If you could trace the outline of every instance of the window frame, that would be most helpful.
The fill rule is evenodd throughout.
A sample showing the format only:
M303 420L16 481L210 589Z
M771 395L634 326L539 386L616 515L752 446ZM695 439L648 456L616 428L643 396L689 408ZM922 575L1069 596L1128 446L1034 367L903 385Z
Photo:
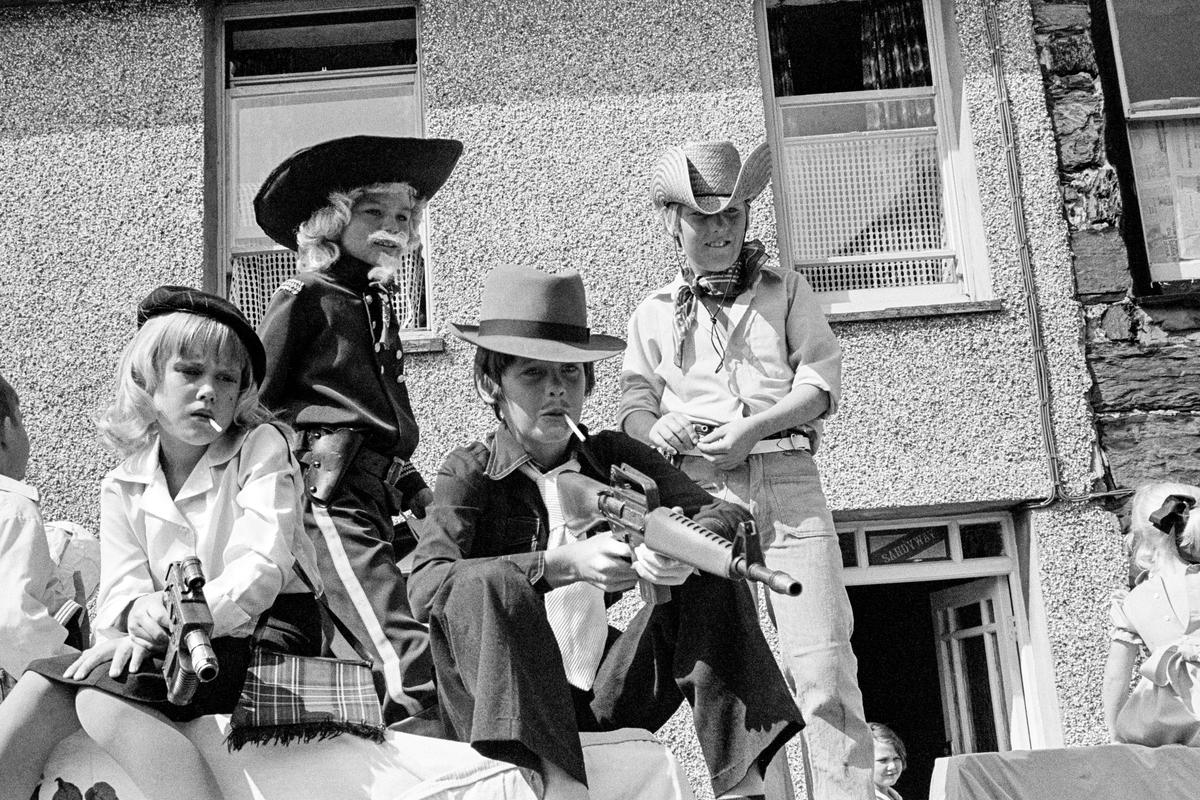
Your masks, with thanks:
M231 93L246 87L273 87L291 83L311 83L314 91L320 90L317 84L327 82L331 88L341 81L375 80L403 75L412 75L414 103L418 111L415 127L419 136L424 136L426 130L422 43L419 3L414 0L355 0L351 3L332 0L278 0L241 2L230 0L212 6L207 23L207 46L205 50L205 213L207 220L205 242L204 286L208 291L227 296L226 266L232 256L229 226L230 205L228 180L235 146L232 140ZM301 73L243 78L231 86L228 76L227 28L230 24L260 19L280 19L318 14L336 14L395 9L410 8L415 10L416 66L338 70L333 73ZM422 224L426 319L425 327L399 331L407 353L443 350L442 339L435 332L430 240L431 225L427 215Z
M958 36L952 5L945 0L922 0L933 86L914 90L884 90L888 96L872 90L776 98L767 21L766 0L755 0L754 11L767 138L775 154L783 151L781 108L809 105L898 98L900 93L927 93L933 97L947 246L944 250L915 252L891 260L902 262L939 254L954 254L957 283L816 293L825 314L856 313L990 301L994 298L976 170L971 125L962 98L963 78L959 51L947 38L948 29ZM781 265L789 269L798 268L791 251L791 220L783 194L784 180L781 157L772 162L773 197Z
M1121 45L1118 14L1114 0L1105 0L1106 20L1112 47L1111 52L1121 99L1121 117L1125 127L1124 133L1129 146L1128 157L1129 179L1134 189L1134 201L1137 207L1140 239L1145 258L1145 265L1150 281L1154 283L1200 280L1200 258L1182 259L1170 264L1156 263L1152 260L1150 244L1146 232L1146 215L1142 207L1143 197L1142 189L1149 181L1140 172L1133 146L1135 127L1187 120L1193 120L1200 124L1200 96L1185 98L1166 98L1135 103L1131 100L1126 76L1124 52ZM1192 102L1179 102L1186 99Z

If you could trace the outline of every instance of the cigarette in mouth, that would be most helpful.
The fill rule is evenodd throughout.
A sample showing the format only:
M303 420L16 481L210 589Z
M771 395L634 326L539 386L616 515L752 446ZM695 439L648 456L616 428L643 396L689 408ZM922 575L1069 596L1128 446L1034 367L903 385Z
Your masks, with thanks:
M221 433L224 431L221 425L214 420L216 419L209 418L208 421L210 425L216 432Z
M568 425L573 433L579 440L581 442L585 442L585 436L576 423L570 416L568 413L563 415L566 420Z

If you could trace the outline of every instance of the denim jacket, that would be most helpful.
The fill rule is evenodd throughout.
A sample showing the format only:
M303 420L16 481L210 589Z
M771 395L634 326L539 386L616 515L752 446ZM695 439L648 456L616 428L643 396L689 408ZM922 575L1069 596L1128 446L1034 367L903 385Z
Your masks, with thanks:
M503 424L483 443L477 442L451 452L440 469L424 530L415 552L413 570L408 583L410 603L417 620L427 622L436 594L457 561L476 558L505 558L515 563L542 592L549 588L541 579L549 530L547 512L534 482L518 469L531 458ZM732 540L738 524L751 518L748 512L737 506L714 498L647 446L615 431L601 431L575 447L574 456L579 461L581 474L607 484L611 465L626 463L657 481L662 506L682 508L684 514L712 531ZM609 605L619 596L614 594L605 597Z

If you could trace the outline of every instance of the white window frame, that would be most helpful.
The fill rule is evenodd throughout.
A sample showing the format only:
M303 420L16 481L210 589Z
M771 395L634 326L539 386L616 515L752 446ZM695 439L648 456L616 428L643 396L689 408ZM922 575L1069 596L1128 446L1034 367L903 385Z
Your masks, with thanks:
M245 77L229 81L227 74L226 32L229 25L259 19L282 19L317 14L335 14L417 7L415 0L356 0L350 3L331 0L305 0L294 2L275 1L224 5L214 20L213 64L216 82L216 93L213 111L217 149L214 168L210 173L219 187L213 194L213 208L217 222L213 251L216 257L215 290L223 296L228 293L227 274L233 251L230 225L236 209L230 208L230 172L236 158L236 119L231 110L234 99L355 87L384 87L398 83L411 86L416 106L415 135L424 136L425 120L421 65L422 55L419 10L416 16L417 65ZM423 248L426 325L418 329L404 329L400 333L409 352L438 348L439 339L431 333L437 328L433 316L432 249L429 245L431 227L428 213L423 219L420 232Z
M1032 636L1022 585L1019 553L1013 516L1004 512L991 512L946 516L917 517L893 520L874 520L837 523L837 535L852 534L855 538L856 566L842 568L843 582L847 587L967 579L996 578L1005 582L1011 602L1012 622L1009 633L1014 636L1018 653L1023 702L1022 707L1013 710L1010 732L1012 749L1052 746L1056 740L1051 728L1058 725L1057 719L1050 719L1053 710L1039 708L1036 687L1053 684L1053 666L1043 651L1044 646ZM869 566L866 534L933 526L948 527L947 549L949 558L910 563ZM999 523L1004 555L992 557L963 558L960 531L961 526L979 523Z
M992 300L993 294L976 174L971 131L965 104L951 93L961 93L961 76L957 83L951 81L949 44L953 51L953 64L959 65L953 0L923 0L933 87L910 90L862 91L795 96L779 99L775 97L765 0L755 0L755 13L767 133L774 153L782 153L782 108L900 98L904 93L934 97L947 245L945 249L907 253L894 259L899 262L927 257L954 256L958 283L816 293L825 313L877 311L886 309ZM783 194L782 158L773 159L774 198L781 263L788 269L797 264L791 253L791 223ZM953 41L947 39L947 30L954 31ZM887 261L886 257L872 260Z
M1134 150L1134 129L1154 124L1193 119L1200 126L1200 96L1185 98L1167 98L1137 102L1131 102L1127 81L1119 30L1118 17L1113 0L1107 0L1106 4L1112 38L1114 60L1116 65L1123 111L1130 143L1130 160L1134 173L1134 183L1139 187L1138 203L1141 214L1144 238L1149 238L1146 234L1147 215L1144 211L1144 196L1141 190L1152 182L1141 171L1145 166L1139 166ZM1200 280L1200 257L1180 260L1175 262L1154 262L1147 241L1147 258L1151 281L1160 282L1182 280Z

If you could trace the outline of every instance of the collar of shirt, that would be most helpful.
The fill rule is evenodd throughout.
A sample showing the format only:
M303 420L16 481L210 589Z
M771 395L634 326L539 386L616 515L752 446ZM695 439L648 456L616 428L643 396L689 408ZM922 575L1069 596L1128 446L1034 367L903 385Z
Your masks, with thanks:
M159 459L159 440L156 435L148 445L132 454L113 471L112 477L118 480L134 483L150 484L161 469ZM244 429L235 435L225 435L212 443L205 452L189 477L185 485L193 483L193 477L202 470L206 475L212 468L228 462L240 449L243 441L250 431Z
M532 463L532 458L505 425L501 423L492 434L488 449L490 453L485 471L486 475L493 480L500 480L525 463ZM571 445L570 459L575 460L575 449L577 442L573 439ZM580 424L581 431L587 436L587 428ZM576 471L580 470L577 464Z
M750 299L755 294L760 283L764 281L773 281L782 283L783 277L773 265L763 264L757 271L750 284L738 297L747 298L744 302L748 304ZM669 283L658 288L653 294L662 296L669 302L673 303L680 287L687 285L681 273L677 272L673 280Z
M39 503L39 494L36 488L30 485L0 474L0 491L10 492L21 496L35 503Z

